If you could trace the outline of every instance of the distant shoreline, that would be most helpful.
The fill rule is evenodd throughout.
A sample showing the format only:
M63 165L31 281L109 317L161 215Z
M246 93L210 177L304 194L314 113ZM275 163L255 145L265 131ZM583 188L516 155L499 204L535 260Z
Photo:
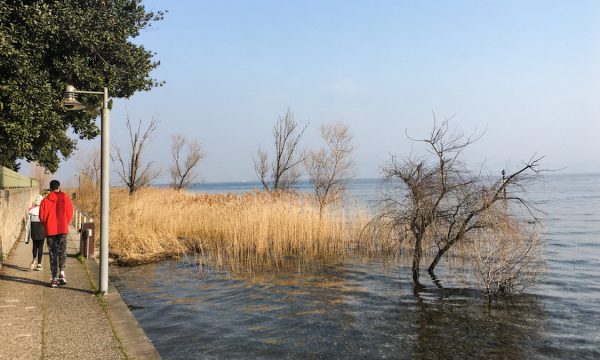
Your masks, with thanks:
M239 181L216 181L200 182L192 184L189 188L197 187L222 185L229 186L243 185L245 187L250 187L255 184L256 189L262 190L263 186L259 181L245 181L241 180ZM600 172L557 172L553 173L546 173L543 178L575 177L588 176L600 176ZM352 183L380 182L381 178L357 178L349 180ZM309 181L305 179L299 182L300 186L299 187L300 190L310 186ZM170 183L153 184L151 187L160 188L169 187Z

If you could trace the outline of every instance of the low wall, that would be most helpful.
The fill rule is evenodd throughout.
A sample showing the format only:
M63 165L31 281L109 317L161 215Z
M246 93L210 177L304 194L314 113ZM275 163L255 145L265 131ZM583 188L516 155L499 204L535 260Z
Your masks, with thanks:
M29 187L27 188L19 188L0 190L0 266L18 239L21 232L27 209L31 207L36 196L39 192L38 187Z
M34 179L25 176L5 167L0 167L0 189L5 188L9 188L20 187L18 188L27 187L38 187L38 182Z

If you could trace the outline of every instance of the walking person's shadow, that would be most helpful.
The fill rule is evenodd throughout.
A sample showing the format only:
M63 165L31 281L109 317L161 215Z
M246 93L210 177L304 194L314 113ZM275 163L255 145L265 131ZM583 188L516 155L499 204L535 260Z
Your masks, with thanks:
M9 281L21 283L34 285L46 287L49 287L49 283L39 280L22 277L0 274L0 283L3 281ZM88 290L77 288L71 287L64 285L66 286L60 286L60 288L67 290L86 293L94 295L96 293L92 290ZM20 268L13 265L4 265L7 267Z

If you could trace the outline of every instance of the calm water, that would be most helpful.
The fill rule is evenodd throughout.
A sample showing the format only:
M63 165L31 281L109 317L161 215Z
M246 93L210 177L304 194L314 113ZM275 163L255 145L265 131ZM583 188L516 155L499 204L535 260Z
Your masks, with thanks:
M295 358L308 359L350 358L429 359L499 358L510 359L600 359L600 175L547 176L545 182L531 188L530 195L546 213L547 270L538 286L513 299L496 301L489 308L480 290L459 287L440 276L445 288L439 289L423 274L425 290L418 295L413 294L409 270L396 265L356 261L314 267L300 274L294 270L277 274L264 274L250 279L236 278L222 272L200 270L195 259L190 258L131 268L111 268L113 282L164 359L192 359L199 358L232 359L244 358L277 359ZM376 195L376 181L355 181L351 188L354 198L370 202ZM195 190L204 192L245 191L257 184L202 184Z

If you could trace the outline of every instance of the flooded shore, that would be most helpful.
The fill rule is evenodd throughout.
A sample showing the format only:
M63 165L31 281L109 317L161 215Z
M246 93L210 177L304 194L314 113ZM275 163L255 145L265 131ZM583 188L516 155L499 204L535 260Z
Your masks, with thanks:
M237 277L220 270L204 267L202 259L192 257L129 268L111 268L112 280L163 357L171 359L207 358L251 358L266 359L289 358L433 358L590 359L599 358L600 289L596 280L600 274L600 176L554 176L531 190L531 194L547 214L544 236L547 246L547 268L538 285L515 297L494 299L489 305L482 291L472 286L454 283L441 267L439 285L423 275L424 289L414 294L409 269L401 265L356 259L246 277ZM362 186L363 193L370 191Z

